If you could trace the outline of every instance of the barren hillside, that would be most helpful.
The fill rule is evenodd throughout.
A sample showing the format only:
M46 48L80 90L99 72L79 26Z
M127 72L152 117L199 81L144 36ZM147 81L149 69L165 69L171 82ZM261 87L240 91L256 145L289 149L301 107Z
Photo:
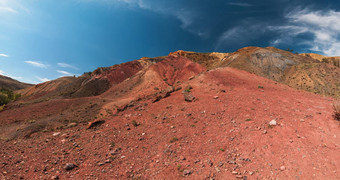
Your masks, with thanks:
M126 63L105 68L99 68L94 72L78 77L63 78L41 84L22 90L23 97L7 106L0 114L0 179L183 179L340 179L339 164L340 136L339 121L335 120L333 106L339 99L296 89L297 88L312 91L319 88L320 94L333 95L339 92L337 83L339 68L331 64L320 62L314 59L273 48L248 47L233 53L201 53L178 51L160 58L144 58Z

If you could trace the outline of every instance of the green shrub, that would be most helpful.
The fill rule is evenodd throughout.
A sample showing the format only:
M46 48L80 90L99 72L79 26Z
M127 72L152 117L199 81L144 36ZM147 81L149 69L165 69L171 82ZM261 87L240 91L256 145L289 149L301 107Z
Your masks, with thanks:
M340 101L338 102L333 105L334 111L334 119L338 121L340 121Z
M135 120L133 120L132 123L133 126L136 127L140 125L140 123L139 123Z
M324 63L329 63L329 60L327 58L323 58L322 61Z
M171 143L178 141L178 139L179 138L175 137L171 139L170 142Z
M0 94L0 106L7 104L11 101L10 100L6 95L2 94Z

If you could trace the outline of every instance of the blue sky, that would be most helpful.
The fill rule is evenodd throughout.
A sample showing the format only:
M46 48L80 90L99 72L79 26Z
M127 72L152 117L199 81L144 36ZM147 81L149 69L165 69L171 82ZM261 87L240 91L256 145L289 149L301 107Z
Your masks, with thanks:
M215 0L60 0L0 0L0 74L12 77L23 82L38 83L64 76L73 75L80 75L84 72L92 71L98 67L108 66L145 57L161 56L177 50L188 50L200 52L231 52L246 46L273 46L283 49L291 48L298 52L314 52L331 56L340 55L340 1L332 0Z

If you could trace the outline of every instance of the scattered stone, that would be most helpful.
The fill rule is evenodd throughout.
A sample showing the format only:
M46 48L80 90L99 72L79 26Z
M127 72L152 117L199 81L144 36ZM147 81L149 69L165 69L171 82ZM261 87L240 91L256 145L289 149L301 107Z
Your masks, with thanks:
M155 97L152 101L152 103L153 103L157 102L163 98L161 95L159 95Z
M106 122L103 120L96 119L88 123L87 129L91 129L92 128L100 125Z
M181 161L182 160L186 160L187 159L183 156L180 156Z
M191 85L187 85L185 88L185 90L189 90L193 89Z
M217 99L219 98L219 96L215 96L212 98Z
M267 130L265 130L264 129L263 134L266 134L267 132Z
M184 170L183 173L184 176L187 176L191 174L193 172L189 170Z
M77 123L73 122L74 123L70 123L69 122L68 127L74 127L78 125Z
M281 166L280 169L282 171L284 171L286 169L285 166Z
M244 177L241 175L238 175L234 177L241 179Z
M59 176L58 175L52 176L51 180L52 179L53 180L59 180Z
M53 133L53 136L58 136L62 133L60 132L57 132Z
M232 171L233 176L234 175L237 175L239 173L236 171Z
M175 91L178 91L182 89L182 88L183 87L179 86L175 88Z
M187 92L184 92L184 95L183 93L185 101L190 102L194 101L196 97L191 94Z
M112 155L115 155L119 153L121 149L122 148L116 148L115 150L108 152Z
M100 162L96 164L99 166L101 166L105 164L104 162Z
M236 162L231 160L232 161L228 161L229 164L236 164Z
M304 119L300 119L300 122L304 122L305 120Z
M68 171L74 169L76 166L75 165L71 163L67 163L64 168L64 169Z
M276 119L274 119L270 121L269 124L271 126L276 126L277 124Z
M249 170L249 174L252 175L255 173L251 171L250 172Z
M189 77L189 81L190 80L194 79L194 76L190 76L192 77Z

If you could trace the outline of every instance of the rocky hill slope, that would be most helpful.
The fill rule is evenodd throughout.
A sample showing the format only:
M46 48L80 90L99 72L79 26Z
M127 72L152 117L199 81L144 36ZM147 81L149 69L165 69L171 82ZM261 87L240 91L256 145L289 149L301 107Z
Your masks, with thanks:
M214 53L221 55L217 57L210 53L199 53L180 51L175 52L170 54L176 54L185 57L203 65L208 69L212 69L220 67L231 67L247 71L273 80L290 86L291 87L333 97L340 98L340 71L339 60L335 57L329 57L323 56L324 61L316 59L322 57L321 56L311 55L309 56L305 54L299 55L286 51L271 47L264 48L256 47L245 47L233 53Z
M199 179L339 179L339 139L340 135L339 122L335 120L333 106L338 99L298 90L292 87L309 90L304 85L308 76L312 82L324 83L324 92L317 93L333 95L339 91L328 91L329 86L338 88L336 76L339 71L336 66L311 58L272 48L247 47L233 53L201 53L178 51L164 57L152 58L145 58L106 68L101 68L77 78L69 77L37 85L20 91L23 97L7 106L0 114L0 178L5 179L33 178L38 179L176 179L184 178ZM313 91L323 86L313 84Z
M13 79L12 78L0 75L0 89L17 90L26 88L32 86L31 84L23 83Z

